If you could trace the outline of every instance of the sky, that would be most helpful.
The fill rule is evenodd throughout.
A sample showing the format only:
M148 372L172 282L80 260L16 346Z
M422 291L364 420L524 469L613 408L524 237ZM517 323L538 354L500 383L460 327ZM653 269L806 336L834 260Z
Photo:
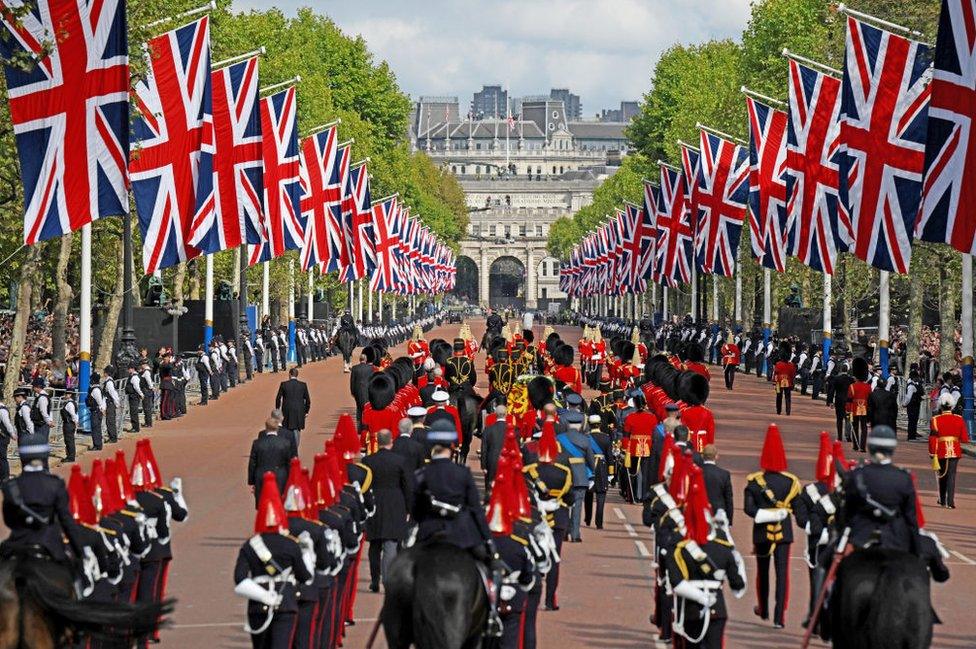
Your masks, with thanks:
M581 96L584 116L592 116L604 108L617 108L621 100L638 100L650 87L650 72L661 53L673 44L701 42L710 38L739 37L749 16L749 0L277 0L273 4L263 0L234 0L235 9L278 7L290 15L304 5L330 16L345 33L363 35L374 55L389 62L402 89L415 98L421 95L459 96L463 110L483 84L499 83L510 89L511 96L547 94L550 88L567 88Z

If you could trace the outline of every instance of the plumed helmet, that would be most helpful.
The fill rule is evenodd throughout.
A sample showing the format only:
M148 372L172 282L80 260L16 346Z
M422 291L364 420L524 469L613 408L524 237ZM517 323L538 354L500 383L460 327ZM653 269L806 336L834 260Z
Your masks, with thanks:
M544 421L542 428L542 434L538 442L538 461L544 463L551 463L555 461L559 453L559 447L556 437L554 425L552 421Z
M567 344L560 344L552 351L551 355L554 362L559 365L565 366L569 366L573 365L574 353L573 347Z
M821 430L819 442L819 449L815 469L815 479L825 485L832 490L833 486L835 472L832 451L832 444L829 433Z
M689 471L689 485L684 510L686 529L685 539L692 540L701 545L707 542L711 527L709 522L712 513L710 504L708 499L702 471L697 465L691 464Z
M393 378L385 372L377 372L370 377L368 385L368 392L369 402L374 411L382 410L389 406L392 402L396 393L396 386Z
M277 481L273 472L267 470L262 477L262 485L255 522L254 534L269 533L280 533L288 530L287 516L278 489Z
M764 471L777 472L781 472L787 470L787 460L783 443L778 427L771 423L768 427L764 441L760 461L760 466Z
M553 402L554 390L554 386L552 381L548 377L542 376L537 376L528 382L527 389L529 400L533 408L537 409L541 409L547 404Z
M869 368L867 360L864 358L859 356L854 358L852 362L852 374L857 381L867 381L869 374Z

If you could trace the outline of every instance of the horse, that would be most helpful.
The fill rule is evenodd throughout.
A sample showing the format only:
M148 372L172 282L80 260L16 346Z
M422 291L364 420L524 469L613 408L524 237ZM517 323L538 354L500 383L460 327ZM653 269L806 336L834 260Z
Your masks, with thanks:
M352 354L356 346L358 335L353 329L341 328L336 337L337 345L343 357L343 370L346 374L350 372L350 367Z
M488 598L475 560L468 551L444 543L435 542L411 547L397 554L391 565L385 580L385 599L379 616L390 649L407 649L413 645L418 649L481 649L483 645L483 634L489 611Z
M0 649L51 649L55 647L70 646L86 638L96 639L102 647L130 647L135 639L152 633L173 609L172 599L162 603L141 603L103 602L76 599L73 575L67 566L47 559L24 555L11 557L0 562Z
M838 569L829 600L829 607L821 619L820 633L822 638L832 640L834 649L868 649L874 647L887 647L901 649L925 649L931 645L934 623L938 622L930 601L930 577L924 561L915 555L899 550L872 547L855 551L842 559Z
M460 464L465 464L475 430L479 430L481 400L470 385L464 384L450 392L450 402L457 408L461 424L463 442L459 450L458 460Z

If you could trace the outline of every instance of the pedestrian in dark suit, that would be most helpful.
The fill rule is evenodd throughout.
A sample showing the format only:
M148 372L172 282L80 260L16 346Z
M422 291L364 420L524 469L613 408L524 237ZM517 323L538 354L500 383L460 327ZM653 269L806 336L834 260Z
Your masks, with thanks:
M356 410L357 426L361 426L362 415L365 404L368 402L368 388L369 380L374 372L374 368L372 364L368 362L365 354L361 354L359 358L359 363L351 368L350 375L350 391L356 403Z
M868 419L872 427L883 425L891 427L893 430L897 430L897 423L898 407L897 398L895 393L886 389L883 381L879 381L877 386L871 393L868 400Z
M708 500L714 513L720 509L724 510L729 524L731 526L734 513L733 492L730 472L716 464L718 453L715 445L710 444L705 446L702 453L703 462L702 469Z
M294 432L297 443L300 443L300 435L305 426L305 420L310 408L310 398L307 384L298 379L298 368L290 368L289 373L289 379L281 383L275 401L275 408L281 410L283 414L282 426Z
M375 514L366 521L366 535L369 541L368 553L371 579L369 587L371 592L378 592L380 583L397 553L399 543L405 538L407 531L407 513L411 510L413 498L413 477L407 473L404 458L392 451L392 433L384 428L377 433L378 451L363 459L362 463L372 471L372 489L376 508Z
M255 496L255 506L260 502L260 491L262 487L262 479L265 472L271 471L275 476L279 491L284 491L287 480L291 458L295 456L292 442L278 434L278 421L273 418L269 417L265 424L265 428L252 443L248 465L247 482Z
M418 468L423 467L426 457L426 450L422 442L414 438L413 420L408 417L400 420L398 426L398 435L392 446L392 451L403 458L408 475L412 477ZM422 412L425 417L426 410L416 405L416 413Z
M283 416L282 412L276 408L270 412L270 417L276 421L277 425L277 431L279 436L284 438L291 444L293 456L298 457L298 440L295 432L282 426ZM266 431L262 431L259 435L264 435Z
M481 463L485 478L485 494L489 493L491 484L493 483L501 451L503 446L508 425L506 421L507 409L504 405L500 405L495 408L496 421L485 429L482 436Z

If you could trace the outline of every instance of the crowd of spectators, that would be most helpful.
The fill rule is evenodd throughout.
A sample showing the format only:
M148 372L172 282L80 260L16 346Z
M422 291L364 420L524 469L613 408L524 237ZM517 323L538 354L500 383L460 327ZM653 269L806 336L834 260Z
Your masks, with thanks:
M76 388L77 382L79 357L78 352L79 333L77 316L69 313L65 333L66 337L65 358L52 358L52 336L53 314L45 310L37 310L29 320L25 342L25 352L18 369L21 383L29 383L38 376L45 378L53 389ZM6 376L15 316L13 312L0 313L0 382Z

